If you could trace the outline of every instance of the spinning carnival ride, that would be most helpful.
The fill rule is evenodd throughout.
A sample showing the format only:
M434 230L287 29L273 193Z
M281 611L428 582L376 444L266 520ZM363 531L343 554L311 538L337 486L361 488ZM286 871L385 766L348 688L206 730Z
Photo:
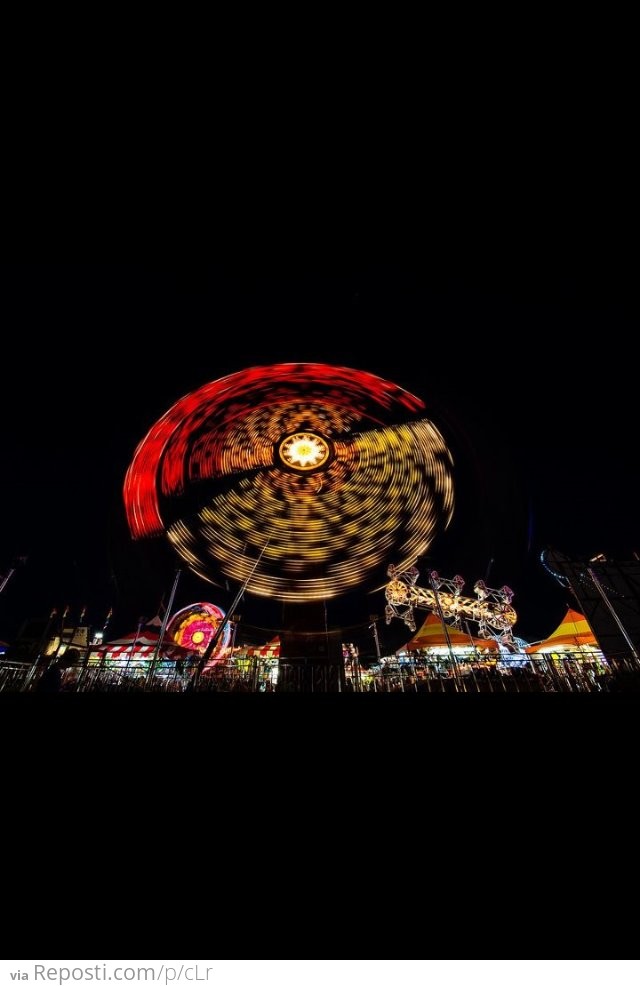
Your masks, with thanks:
M405 566L427 550L438 528L448 525L453 511L452 458L438 429L422 415L424 403L395 384L366 372L321 364L293 363L248 369L217 380L182 398L156 423L137 448L125 479L124 496L130 530L135 539L165 535L186 564L201 577L213 583L226 577L247 585L248 592L287 602L299 603L335 597L374 577L381 578L389 555L400 559Z

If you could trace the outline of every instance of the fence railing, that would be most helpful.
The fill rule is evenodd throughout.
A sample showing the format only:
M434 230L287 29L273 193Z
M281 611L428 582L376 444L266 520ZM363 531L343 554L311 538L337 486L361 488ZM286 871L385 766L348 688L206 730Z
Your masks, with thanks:
M201 673L197 673L197 663L114 660L74 667L62 671L54 689L69 693L112 692L135 694L153 692L177 693L206 692L269 693L276 692L417 693L598 693L640 688L640 672L627 657L609 658L581 652L558 654L514 654L498 659L478 661L425 656L398 658L393 655L370 668L348 658L342 666L305 657L282 659L245 658L218 662ZM2 661L0 665L0 692L21 691L38 692L45 683L41 667L19 662Z
M22 690L32 667L29 663L5 661L0 661L0 692L13 692Z

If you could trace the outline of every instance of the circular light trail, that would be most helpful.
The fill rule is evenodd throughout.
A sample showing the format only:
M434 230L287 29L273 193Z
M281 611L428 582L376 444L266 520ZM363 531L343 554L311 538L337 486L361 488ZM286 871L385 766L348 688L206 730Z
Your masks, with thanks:
M370 578L381 578L390 559L407 565L426 551L438 530L448 524L453 510L452 459L441 434L423 415L424 403L392 382L362 371L322 364L281 364L241 371L204 386L178 401L154 426L139 445L125 479L124 496L129 526L134 538L165 535L189 568L211 583L229 578L241 583L250 576L247 592L290 602L324 600L346 592Z

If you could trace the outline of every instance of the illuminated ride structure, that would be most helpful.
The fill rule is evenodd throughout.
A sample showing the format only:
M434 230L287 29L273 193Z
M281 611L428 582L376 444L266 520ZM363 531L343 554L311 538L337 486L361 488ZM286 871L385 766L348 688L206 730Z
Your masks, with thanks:
M404 571L391 564L386 571L391 581L387 584L385 594L387 602L385 613L387 625L395 617L401 618L412 631L416 629L414 613L415 609L428 610L437 614L443 622L450 620L453 625L459 627L465 621L472 621L478 624L478 635L482 638L496 637L505 644L513 642L513 628L518 617L511 604L514 592L507 586L497 589L488 588L481 579L474 584L476 599L460 595L466 582L458 575L449 581L434 571L429 572L430 589L416 585L420 572L414 566Z
M390 554L406 565L428 548L438 529L447 526L453 511L452 458L440 433L423 415L424 402L393 383L363 371L312 363L292 363L248 369L209 383L178 401L151 429L137 448L124 483L124 502L133 539L166 536L186 566L214 585L228 578L246 586L247 592L292 604L322 603L374 578L381 580Z
M225 612L213 603L202 602L189 605L174 614L167 626L167 637L181 647L203 656L223 623L222 628L206 666L210 667L225 657L231 642L233 625L225 619Z

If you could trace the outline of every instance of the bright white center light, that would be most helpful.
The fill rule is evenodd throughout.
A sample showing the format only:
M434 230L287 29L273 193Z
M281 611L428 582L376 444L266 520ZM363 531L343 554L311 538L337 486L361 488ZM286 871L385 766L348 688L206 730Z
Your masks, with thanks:
M329 456L329 448L325 440L318 436L311 433L298 433L286 439L280 447L280 455L283 461L291 467L306 470L315 468L323 464Z

